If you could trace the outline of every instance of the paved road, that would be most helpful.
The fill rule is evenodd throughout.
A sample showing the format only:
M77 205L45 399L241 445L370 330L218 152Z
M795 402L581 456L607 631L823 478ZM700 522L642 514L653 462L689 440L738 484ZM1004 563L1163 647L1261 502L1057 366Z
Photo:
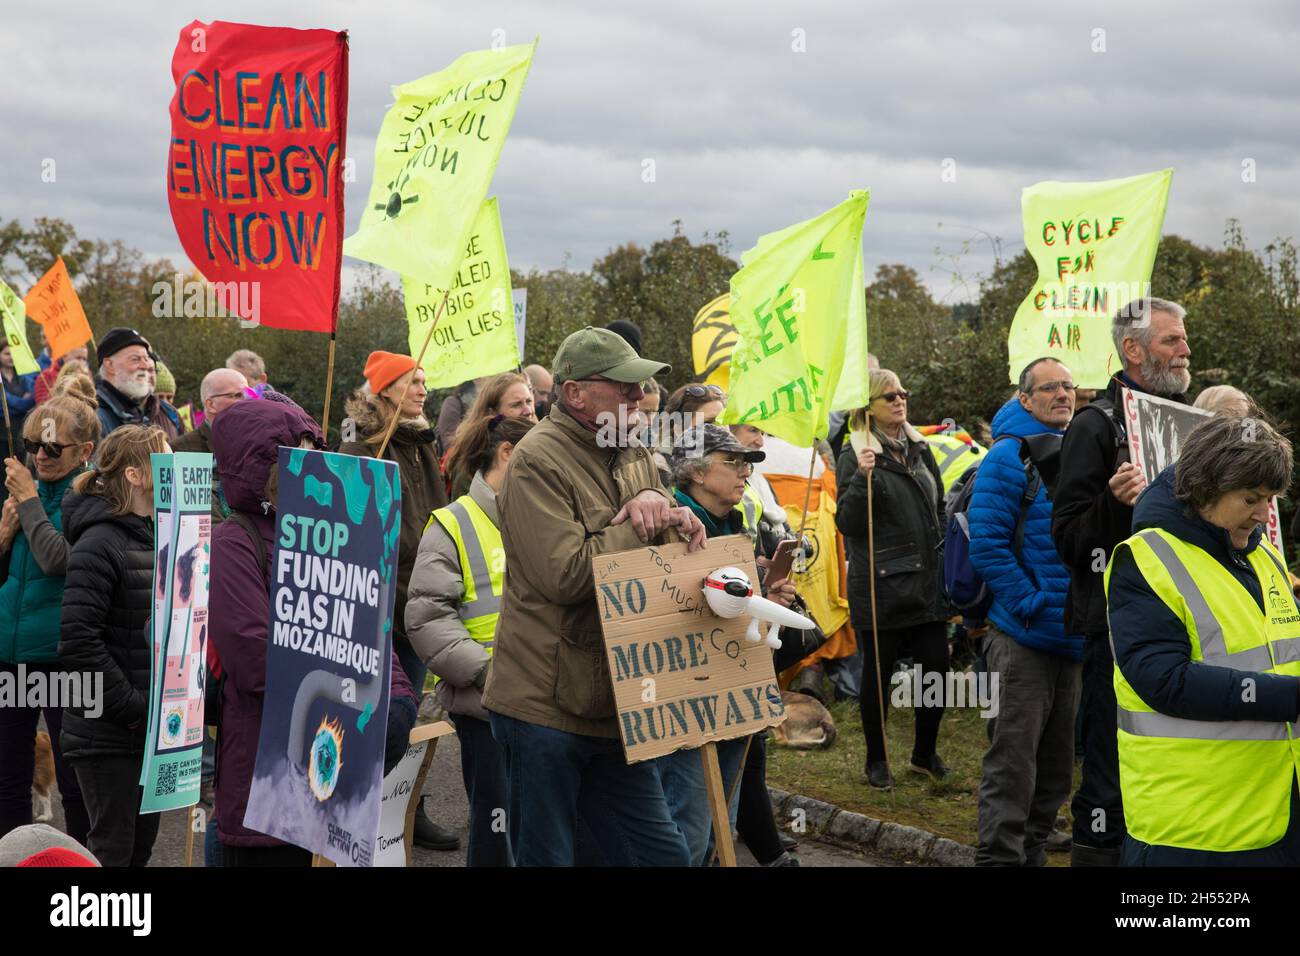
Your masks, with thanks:
M432 818L464 835L469 811L460 776L459 750L456 736L450 735L440 739L426 782L426 807ZM857 867L893 865L891 860L855 852L805 839L796 852L803 866ZM181 867L185 866L186 842L185 811L164 813L150 866ZM414 863L419 867L463 867L465 863L463 838L461 849L453 852L440 852L415 848ZM202 837L196 834L194 849L194 866L202 866ZM741 844L737 848L741 866L758 865ZM63 828L61 804L56 797L54 826Z

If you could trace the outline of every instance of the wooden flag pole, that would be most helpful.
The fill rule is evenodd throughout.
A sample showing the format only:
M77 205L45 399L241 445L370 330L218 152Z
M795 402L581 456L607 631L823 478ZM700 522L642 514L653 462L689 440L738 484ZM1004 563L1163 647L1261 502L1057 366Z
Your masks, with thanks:
M13 446L13 436L10 418L10 413L7 398L7 389L4 382L0 381L0 398L3 402L3 414L6 437L6 445L10 457L18 459L18 455L16 450Z
M802 548L803 535L806 523L812 487L813 475L817 458L817 450L814 438L808 475L802 514L800 526L797 537L799 543L799 547Z
M186 858L185 867L188 868L192 867L195 825L197 814L200 812L197 806L190 806L188 815L188 820L186 850Z
M423 360L435 329L447 303L450 289L445 292L433 319L419 354L415 361L416 368L421 368ZM381 460L399 420L402 402L404 401L406 392L404 391L402 398L397 402L392 416L387 428L382 442L375 456ZM414 380L413 374L407 385L407 391Z
M716 743L711 741L703 745L700 749L710 806L715 847L722 866L733 868L737 866L734 844L732 840L727 800L721 775Z
M328 354L327 375L324 402L324 406L321 423L323 439L327 441L328 435L331 400L332 386L335 364L336 340L336 330L332 329L330 334Z

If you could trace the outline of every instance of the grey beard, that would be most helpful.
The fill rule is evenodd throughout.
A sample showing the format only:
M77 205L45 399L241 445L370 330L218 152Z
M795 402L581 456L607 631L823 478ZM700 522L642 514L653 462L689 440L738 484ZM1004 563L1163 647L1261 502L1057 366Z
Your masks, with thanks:
M1165 395L1182 395L1190 388L1190 371L1186 368L1174 368L1160 363L1148 355L1141 364L1140 372L1146 385L1156 394Z
M139 401L149 396L153 390L148 380L147 376L142 378L135 375L128 375L119 380L112 383L116 389L129 398Z

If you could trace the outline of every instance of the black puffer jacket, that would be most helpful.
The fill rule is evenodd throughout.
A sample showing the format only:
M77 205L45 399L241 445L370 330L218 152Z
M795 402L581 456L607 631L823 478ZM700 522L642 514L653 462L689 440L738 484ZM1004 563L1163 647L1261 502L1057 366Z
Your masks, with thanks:
M71 671L103 674L102 714L94 719L83 715L84 708L65 708L61 744L64 757L72 759L102 756L130 756L144 753L150 671L150 642L148 627L152 603L152 579L154 559L154 529L152 519L133 515L113 515L111 504L102 497L69 492L63 502L63 528L71 548L62 608L59 654L63 665Z
M943 593L941 552L945 522L941 477L931 450L920 434L908 426L908 466L883 453L874 434L869 438L878 465L873 469L872 508L874 523L876 607L880 628L897 628L943 620L952 614ZM836 525L845 538L848 555L847 591L853 628L869 633L872 619L870 596L870 559L867 520L867 479L858 469L857 452L846 442L838 459L836 477L838 487ZM928 483L913 473L922 468L932 479Z

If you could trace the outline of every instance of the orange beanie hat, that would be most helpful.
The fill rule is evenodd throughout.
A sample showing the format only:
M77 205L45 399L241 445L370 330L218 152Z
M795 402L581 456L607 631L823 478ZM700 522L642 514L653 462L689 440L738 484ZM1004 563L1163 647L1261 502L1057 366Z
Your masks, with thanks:
M416 368L416 362L409 356L382 351L375 351L370 354L365 365L364 374L373 393L378 394L401 377Z

